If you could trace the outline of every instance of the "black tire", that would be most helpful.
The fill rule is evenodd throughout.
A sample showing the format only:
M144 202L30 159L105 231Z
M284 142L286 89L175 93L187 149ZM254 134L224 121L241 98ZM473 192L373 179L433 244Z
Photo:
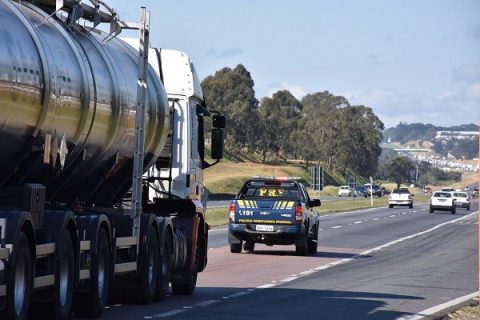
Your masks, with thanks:
M234 244L230 244L230 249L231 253L241 253L242 249L242 243L236 244L236 243Z
M171 283L172 287L172 292L176 295L191 295L194 291L196 287L197 277L198 274L197 271L192 271L194 272L190 272L182 277L181 279L172 281Z
M150 229L147 235L147 241L146 246L144 252L142 256L140 275L141 279L140 278L141 283L140 290L139 294L140 302L144 304L150 304L154 300L157 288L158 279L159 271L159 245L158 240L157 233L154 227L150 225Z
M470 211L470 205L468 205L466 209L468 211Z
M101 316L107 303L109 288L110 288L111 274L111 254L108 236L104 228L100 228L97 243L97 254L92 256L91 273L91 281L90 290L85 293L76 294L74 301L75 309L76 314L86 317L97 318Z
M456 208L454 205L451 210L451 214L456 214Z
M0 316L2 319L17 320L26 319L29 311L31 296L33 289L33 272L32 259L28 244L28 240L24 232L18 234L16 243L13 251L9 259L7 273L7 309L5 313L6 317L1 313Z
M159 263L160 267L159 272L157 289L155 297L155 301L162 301L167 295L169 291L170 277L171 273L170 262L170 253L171 241L168 232L164 235L165 239L163 247L161 251Z
M318 251L318 249L317 242L316 242L312 239L308 238L308 254L315 255Z
M413 208L413 204L409 204L409 208L412 209Z
M308 238L306 235L303 240L302 238L301 244L297 245L295 245L296 249L296 254L300 256L306 256L308 253Z
M394 207L394 205L390 204L389 203L389 207L390 209Z
M172 288L172 292L176 295L191 295L194 291L196 287L198 272L198 264L200 263L201 251L200 245L202 242L199 236L196 244L195 259L193 269L193 271L187 271L182 274L180 278L175 278L171 283ZM241 244L240 247L241 250Z
M255 243L256 242L250 241L246 241L244 245L243 250L248 251L254 252L252 251L254 251Z
M434 211L434 210L430 205L429 209L429 213L433 213Z
M54 319L62 320L64 319L68 319L71 311L74 291L74 281L75 263L73 250L73 246L70 234L64 229L62 239L59 246L56 259L55 278L55 282L53 298L53 302L50 306L50 310Z

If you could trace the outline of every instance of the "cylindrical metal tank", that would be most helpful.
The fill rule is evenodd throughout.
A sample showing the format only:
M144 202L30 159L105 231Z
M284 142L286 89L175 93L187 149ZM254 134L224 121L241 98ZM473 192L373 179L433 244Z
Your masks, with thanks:
M0 185L16 185L28 182L42 183L46 185L49 199L61 202L90 201L101 195L104 200L113 200L131 181L131 163L134 142L138 68L138 53L130 46L116 38L103 45L106 34L95 31L89 32L78 24L69 30L57 16L50 17L39 8L27 3L20 4L9 0L0 0ZM145 141L145 167L149 167L155 160L165 144L169 125L168 102L162 83L151 67L148 78Z

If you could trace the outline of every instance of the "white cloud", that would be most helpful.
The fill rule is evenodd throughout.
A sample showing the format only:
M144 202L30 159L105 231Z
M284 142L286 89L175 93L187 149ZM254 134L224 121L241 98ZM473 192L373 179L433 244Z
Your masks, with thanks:
M415 123L413 122L429 123L446 126L480 122L480 82L468 85L458 92L445 92L437 94L417 94L397 92L392 90L383 90L379 89L342 93L353 105L362 104L372 108L385 125L386 128L395 126L400 122Z
M268 92L268 94L270 97L276 92L280 90L288 90L296 99L301 100L302 98L306 93L306 91L304 87L296 85L294 85L286 83L279 83L281 84L276 84L271 87Z
M212 47L207 51L207 55L210 56L217 58L227 58L240 55L242 53L242 49L235 47L220 50Z
M453 71L453 79L459 81L461 81L469 83L476 82L480 82L480 65L478 64L464 64L458 68Z
M468 85L465 89L465 93L466 97L470 99L479 103L480 103L480 82L476 83L475 83ZM477 108L480 108L480 105L477 105Z

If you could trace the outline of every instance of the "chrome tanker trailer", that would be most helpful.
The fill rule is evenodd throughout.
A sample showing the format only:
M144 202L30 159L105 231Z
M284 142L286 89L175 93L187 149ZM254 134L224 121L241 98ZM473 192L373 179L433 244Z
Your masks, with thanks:
M31 309L40 308L44 319L65 319L71 315L100 316L109 298L147 302L163 299L170 287L174 294L190 294L195 290L197 274L206 267L208 228L204 214L206 209L203 190L203 170L210 165L204 159L204 117L212 116L212 160L222 159L224 117L209 111L204 102L199 80L190 59L182 52L149 48L149 13L143 7L139 24L121 21L115 11L101 1L91 0L88 5L77 0L42 0L22 1L0 0L0 319L26 319ZM118 36L123 29L140 29L140 39L123 41ZM100 32L97 27L101 24L110 24L110 33Z

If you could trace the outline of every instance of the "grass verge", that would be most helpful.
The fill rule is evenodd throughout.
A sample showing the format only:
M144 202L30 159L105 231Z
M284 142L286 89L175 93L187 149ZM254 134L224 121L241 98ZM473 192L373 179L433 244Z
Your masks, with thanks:
M462 308L440 319L443 320L476 320L480 319L480 306L469 306Z

